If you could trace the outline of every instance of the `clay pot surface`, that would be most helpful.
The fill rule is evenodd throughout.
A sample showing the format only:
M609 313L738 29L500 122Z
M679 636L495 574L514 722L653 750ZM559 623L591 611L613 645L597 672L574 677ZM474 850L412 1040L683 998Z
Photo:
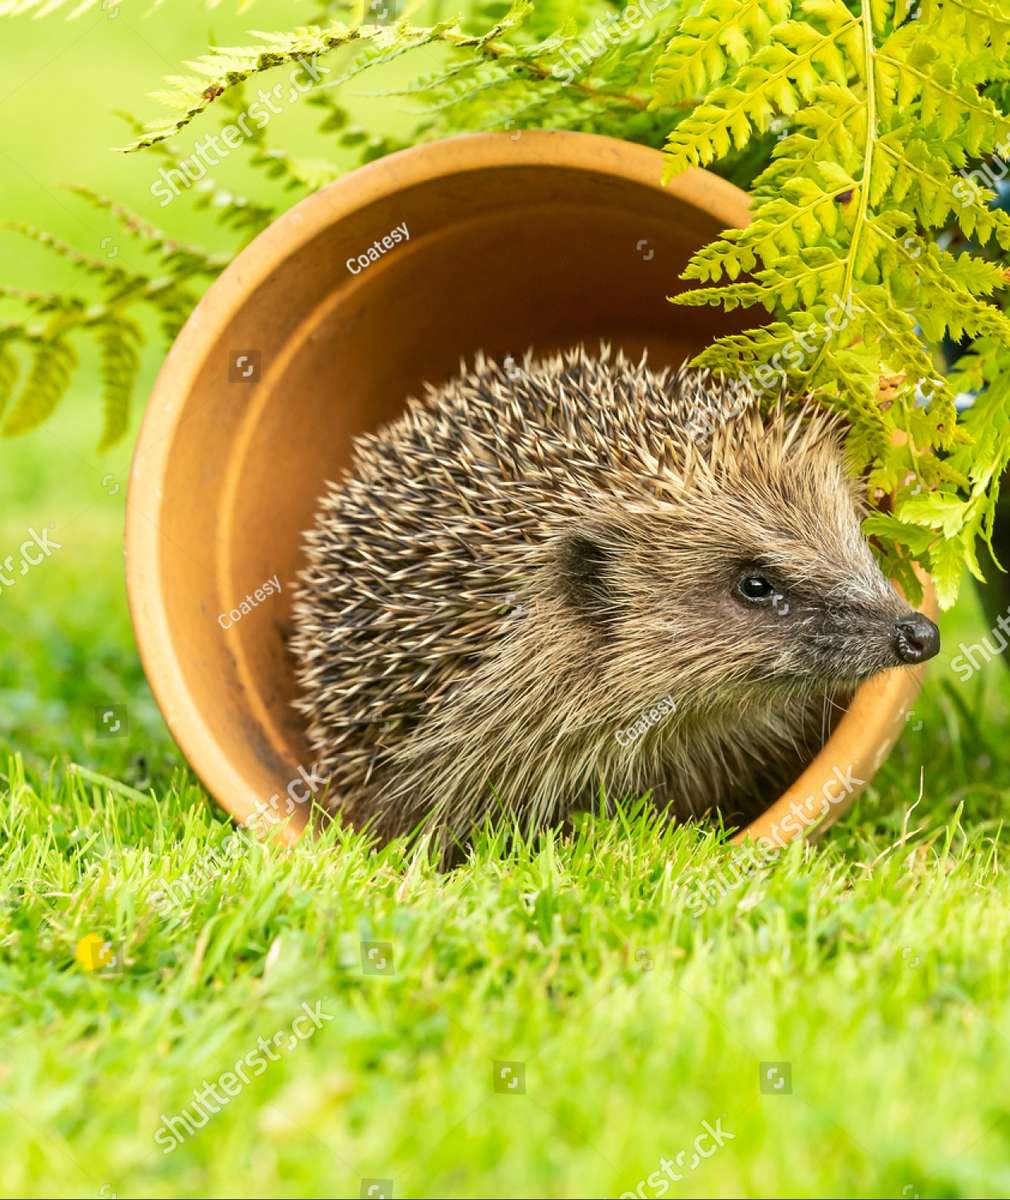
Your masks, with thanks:
M674 307L667 301L690 254L725 228L747 223L746 197L732 185L704 171L688 172L663 189L660 152L612 139L564 132L470 135L404 151L354 172L294 206L242 252L202 299L167 356L147 408L132 467L127 514L127 580L132 616L147 676L172 734L208 790L234 818L246 823L258 811L292 811L279 835L292 842L306 825L303 774L313 760L292 702L295 684L286 647L293 580L302 563L302 540L324 485L348 463L353 436L391 419L425 381L443 382L480 348L497 357L607 340L635 354L647 347L652 364L678 364L719 334L753 324L753 316ZM747 833L772 834L797 800L819 811L820 797L835 796L839 772L868 780L889 750L919 687L917 671L895 671L865 685L821 752L791 789ZM828 805L824 824L849 807L857 788Z

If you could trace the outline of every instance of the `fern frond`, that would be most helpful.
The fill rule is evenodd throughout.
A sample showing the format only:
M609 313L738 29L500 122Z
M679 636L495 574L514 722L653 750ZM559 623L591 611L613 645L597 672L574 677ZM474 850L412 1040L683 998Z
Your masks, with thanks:
M801 0L801 9L817 16L817 22L785 21L770 31L768 43L746 62L731 81L719 87L672 132L668 141L666 179L689 166L704 166L725 155L733 146L740 148L756 134L766 131L775 117L790 117L811 100L825 81L844 87L849 83L850 63L859 63L859 21L840 0Z
M73 372L77 364L77 355L72 345L63 337L57 334L39 339L35 344L32 365L21 392L7 416L2 428L4 436L23 434L37 427L52 414L69 387Z
M264 229L278 214L277 206L256 202L231 188L219 185L211 176L205 175L192 190L192 201L197 209L210 211L221 225L244 233L247 241ZM162 164L158 172L163 182L167 176L178 178L186 175L184 168L185 158L176 146L163 140L146 147L146 152ZM137 139L143 136L145 124L125 113L118 113L129 125ZM259 144L254 126L247 141L251 147Z
M986 87L1005 75L1010 21L995 0L932 0L915 12L893 0L797 0L792 18L759 26L755 38L733 38L733 53L717 51L720 20L759 9L706 0L695 28L671 42L668 60L682 63L681 88L692 71L720 81L701 106L677 125L666 144L668 173L721 158L777 123L785 132L753 186L754 219L746 229L730 231L694 256L683 277L706 285L675 297L680 304L762 305L774 319L764 328L717 341L697 359L708 366L774 379L794 392L806 392L849 418L848 452L856 469L865 473L871 500L894 495L894 517L871 524L888 563L908 576L913 557L933 571L944 603L953 597L963 562L975 571L974 539L990 527L997 479L1010 457L1010 425L1002 416L1003 392L988 381L975 415L958 420L954 389L936 370L933 349L944 339L977 338L990 357L1010 342L1010 316L1005 311L1010 273L978 252L982 245L1010 249L1010 216L992 207L995 192L977 179L970 160L1010 158L1010 122ZM948 246L928 236L929 230L947 230ZM1004 421L983 439L981 422ZM885 393L879 389L883 377L895 381Z
M147 252L157 257L163 265L186 273L216 277L231 259L230 255L212 255L201 247L180 241L170 236L151 222L135 213L125 206L83 185L71 185L70 190L93 206L114 216L126 233L139 242Z
M268 178L283 180L286 188L301 188L315 192L340 176L342 172L335 164L325 159L293 155L282 149L265 148L252 157L252 165L262 167Z
M98 337L101 354L100 371L104 424L99 449L104 450L116 443L124 434L128 426L130 401L141 363L138 348L143 340L141 330L135 322L125 317L102 325Z
M187 64L196 75L167 77L169 88L155 94L156 99L179 114L173 121L153 123L142 136L124 149L135 150L162 141L180 131L227 90L264 71L321 57L335 50L361 43L369 43L372 50L388 57L437 43L444 43L459 49L469 48L479 50L523 20L532 8L531 0L518 0L505 16L482 35L471 35L464 32L457 22L446 22L427 27L413 27L402 22L395 25L366 25L352 26L336 23L324 29L318 26L306 27L290 33L253 32L265 46L222 48ZM365 65L374 66L380 58L370 57Z
M128 273L111 259L102 260L86 254L53 235L27 222L7 222L5 227L26 237L51 250L85 273L100 280L107 286L118 286Z
M12 348L10 338L5 338L0 329L0 414L2 414L12 395L19 376L19 365L18 360Z
M198 297L187 284L215 275L231 256L210 254L200 247L176 241L123 207L86 189L74 190L101 209L113 212L147 256L157 261L155 272L127 268L120 257L107 262L88 255L35 227L23 224L11 226L79 268L99 292L98 298L0 286L0 298L15 302L26 315L0 326L0 411L7 404L17 378L19 355L31 356L31 365L23 386L0 431L5 437L33 430L53 413L66 391L79 361L74 343L84 338L94 340L99 352L101 392L105 416L100 449L105 449L126 432L130 397L136 384L140 363L139 348L144 339L141 325L131 314L135 311L152 312L171 341L194 307Z
M711 165L751 189L753 220L695 253L683 276L697 286L674 297L679 304L762 309L769 323L715 342L698 359L707 366L749 376L763 395L806 394L847 419L846 454L877 510L866 524L886 567L915 596L917 561L933 572L944 603L954 596L962 566L981 574L974 542L991 538L998 479L1010 460L1010 276L1010 214L998 206L1010 168L1010 11L1003 0L706 0L681 0L659 13L608 0L474 1L467 18L413 25L416 2L397 7L394 21L364 24L365 3L359 0L309 26L254 34L255 45L215 49L168 79L159 97L171 115L146 127L133 124L133 146L153 155L173 197L191 189L190 202L250 238L296 195L324 186L342 170L410 144L466 130L549 127L602 132L666 149L666 177L690 165ZM22 307L24 319L0 327L0 402L13 388L19 360L31 355L29 378L7 422L17 428L58 403L71 338L95 338L102 355L106 445L125 430L139 343L138 313L153 314L171 337L205 285L227 258L178 241L112 201L80 192L118 220L151 269L86 255L28 225L22 231L77 266L99 297L0 290ZM270 181L276 201L255 203L193 166L171 139L215 103L223 124L242 128L242 157ZM323 154L278 146L246 101L245 84L271 69L310 69L313 86L280 93L318 112ZM416 109L409 132L392 138L358 124L337 97L346 84L416 52L424 73L371 94L408 97ZM942 342L976 339L948 380L939 369ZM64 0L0 0L0 13L58 11ZM959 417L955 396L975 394L975 407ZM24 397L34 374L41 399L33 408Z
M739 65L769 41L772 27L788 19L792 8L791 0L744 0L730 7L719 0L705 0L697 14L688 15L656 64L654 76L656 104L669 104L704 93L721 80L731 65Z

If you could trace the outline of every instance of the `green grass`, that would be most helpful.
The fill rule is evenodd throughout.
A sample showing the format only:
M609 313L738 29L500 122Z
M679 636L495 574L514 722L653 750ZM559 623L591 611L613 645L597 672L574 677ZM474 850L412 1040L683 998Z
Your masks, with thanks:
M0 593L0 1188L2 1196L358 1196L362 1179L393 1179L395 1196L572 1196L664 1193L647 1178L691 1146L706 1122L733 1135L665 1194L709 1196L1001 1196L1010 1194L1010 978L1006 969L1010 899L1003 817L1010 794L1008 677L998 661L962 685L947 663L959 640L986 632L972 593L944 620L945 650L898 748L854 811L818 846L799 846L700 913L684 877L722 879L733 852L704 829L661 829L642 812L585 821L573 835L510 846L488 833L465 866L443 875L398 843L379 851L345 831L288 852L231 838L231 828L192 778L156 711L135 653L125 601L120 540L129 447L99 457L95 383L86 372L56 418L36 436L0 445L0 562L34 529L50 528L62 548ZM211 19L177 3L146 25L124 13L112 31L95 24L77 44L62 22L0 26L14 59L0 148L16 164L3 215L34 219L65 236L80 234L53 185L76 175L137 202L149 168L100 165L120 133L107 112L121 102L141 111L140 92L204 41ZM207 1124L166 1155L155 1138L161 1120L193 1105L193 1095L292 1023L307 1002L329 1019L251 1079ZM114 961L99 971L84 970L74 951L89 934L109 943ZM759 1063L791 1063L792 1093L761 1094ZM495 1093L493 1061L524 1063L525 1093ZM393 974L365 974L361 942L389 943ZM45 261L3 239L4 269L33 276ZM126 709L128 734L102 738L95 713L111 705ZM275 23L277 6L257 5L249 22L214 16L215 31ZM174 883L180 901L168 911L157 895ZM87 78L90 107L70 83ZM92 253L106 229L88 225ZM114 79L123 93L99 108Z

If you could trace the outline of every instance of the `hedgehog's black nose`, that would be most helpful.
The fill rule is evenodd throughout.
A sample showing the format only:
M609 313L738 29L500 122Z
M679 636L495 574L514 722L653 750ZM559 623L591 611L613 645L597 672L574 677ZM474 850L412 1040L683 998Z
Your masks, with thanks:
M894 628L893 646L901 663L917 664L932 658L938 653L940 646L939 630L933 622L921 613L915 613L897 621Z

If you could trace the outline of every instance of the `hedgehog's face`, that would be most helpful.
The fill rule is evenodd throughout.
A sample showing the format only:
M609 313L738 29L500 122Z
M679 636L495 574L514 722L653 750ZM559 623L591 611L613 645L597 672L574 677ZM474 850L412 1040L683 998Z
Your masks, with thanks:
M882 574L861 531L859 515L835 445L830 442L815 445L794 458L775 459L765 472L730 475L708 490L686 541L672 526L669 533L678 546L670 558L681 566L682 588L674 620L713 650L712 687L716 690L762 687L819 690L844 689L890 667L920 664L938 653L939 633L932 621L909 607ZM685 552L693 544L695 567L691 569Z
M938 653L939 635L934 623L908 606L882 574L861 531L860 521L836 446L829 442L806 448L805 453L711 480L672 502L623 507L592 536L571 542L563 566L582 614L600 625L615 682L633 663L635 679L647 679L649 693L673 695L681 704L718 705L760 701L771 692L840 692L887 668L921 663Z
M866 587L868 571L861 577L840 577L828 582L784 569L779 562L757 555L729 559L722 584L726 593L719 607L727 628L740 646L734 673L747 682L762 682L830 688L851 685L890 667L919 664L934 656L939 648L939 631L929 618L909 608L881 576L874 587Z

